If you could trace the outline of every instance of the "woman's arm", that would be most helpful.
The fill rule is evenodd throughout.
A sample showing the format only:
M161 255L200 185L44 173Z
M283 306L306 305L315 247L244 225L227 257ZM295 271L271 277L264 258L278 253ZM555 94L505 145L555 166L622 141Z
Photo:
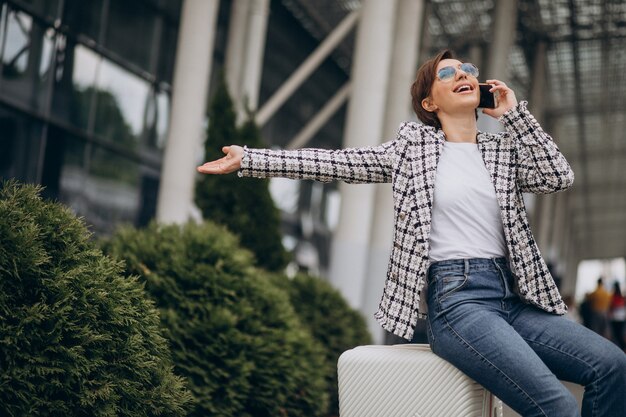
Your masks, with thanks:
M569 188L573 184L574 174L569 164L551 137L544 131L536 120L526 108L527 103L523 101L515 107L503 114L500 119L511 137L518 154L518 170L517 183L521 191L542 194L552 193Z
M268 177L284 177L294 179L310 179L325 182L336 180L344 181L348 183L366 183L391 182L391 155L393 142L388 142L378 146L337 150L315 149L309 148L293 150L245 149L239 176L247 176L263 178Z
M236 145L226 146L221 149L227 155L217 160L208 162L197 168L199 172L206 174L226 174L239 170L238 175L262 178L271 177L284 177L294 179L310 179L325 182L339 180L351 183L364 183L391 182L392 158L395 141L389 141L378 146L335 150L317 149L310 148L291 150L250 149ZM398 134L399 138L406 123L402 123Z
M574 180L574 174L569 164L552 139L541 127L527 109L527 102L518 103L514 93L506 84L498 80L487 80L487 83L494 85L490 91L498 93L498 106L494 109L483 109L484 113L496 118L502 122L512 139L518 155L518 168L517 183L521 191L542 194L550 193L566 189L572 185Z

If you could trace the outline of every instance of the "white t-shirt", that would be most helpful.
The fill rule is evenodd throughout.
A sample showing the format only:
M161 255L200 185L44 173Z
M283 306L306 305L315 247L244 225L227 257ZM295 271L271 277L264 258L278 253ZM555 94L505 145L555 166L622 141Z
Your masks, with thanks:
M435 182L430 239L430 262L452 259L506 257L507 251L500 211L494 187L477 144L469 143L458 143L445 141L438 163Z

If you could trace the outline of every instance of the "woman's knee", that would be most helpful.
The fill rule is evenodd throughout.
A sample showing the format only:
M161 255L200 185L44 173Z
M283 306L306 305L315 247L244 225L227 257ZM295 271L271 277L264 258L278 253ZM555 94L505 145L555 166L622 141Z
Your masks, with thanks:
M556 415L564 417L580 417L579 405L575 396L564 386L557 381L556 384L559 386L552 386L553 389L549 389L539 395L534 397L532 402L526 403L526 408L521 408L517 411L525 416L542 417L548 417Z
M561 414L557 415L570 416L579 416L579 406L578 402L576 398L567 388L563 387L563 389L554 409Z
M602 355L600 364L601 364L600 370L598 378L608 380L614 386L616 384L626 390L626 354L618 349L611 349L610 352L606 352L606 354Z

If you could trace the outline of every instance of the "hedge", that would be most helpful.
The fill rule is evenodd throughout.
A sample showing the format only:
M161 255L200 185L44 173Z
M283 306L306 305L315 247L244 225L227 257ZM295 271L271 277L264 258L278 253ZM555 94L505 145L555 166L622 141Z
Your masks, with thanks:
M60 204L43 201L40 196L41 188L9 181L0 184L0 416L184 416L191 399L182 379L174 374L168 344L162 335L158 313L136 278L123 276L123 264L104 256L91 242L85 224Z
M153 223L143 230L127 228L121 230L103 246L110 253L126 261L129 273L140 275L161 313L162 324L171 343L176 372L186 377L197 404L189 416L267 416L312 417L324 415L328 407L328 396L324 377L326 373L323 349L299 322L286 292L276 287L266 275L253 267L253 255L240 247L237 238L222 227L208 222L200 225L162 226Z
M289 292L291 302L300 320L318 342L325 348L326 373L325 377L330 400L329 415L339 415L338 398L337 362L340 355L345 351L357 346L371 344L372 342L365 320L361 313L350 307L340 292L324 279L303 274L298 274L292 280L282 275L275 275L273 279L275 284Z

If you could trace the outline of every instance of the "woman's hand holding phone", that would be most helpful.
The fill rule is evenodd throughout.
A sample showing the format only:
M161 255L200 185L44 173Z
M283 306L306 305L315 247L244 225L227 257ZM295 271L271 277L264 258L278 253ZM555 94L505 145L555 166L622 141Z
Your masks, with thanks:
M496 96L495 107L493 108L484 108L483 113L493 117L498 118L504 114L507 111L515 107L518 103L514 92L504 82L492 79L486 81L492 88L488 90Z

